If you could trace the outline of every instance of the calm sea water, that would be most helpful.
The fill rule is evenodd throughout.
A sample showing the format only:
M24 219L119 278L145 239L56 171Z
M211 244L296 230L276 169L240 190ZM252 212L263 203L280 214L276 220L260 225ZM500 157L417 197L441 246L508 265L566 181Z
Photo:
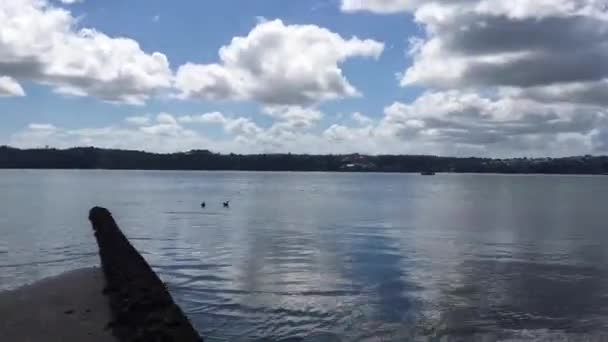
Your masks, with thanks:
M168 284L173 295L208 341L435 341L554 340L593 341L608 340L608 177L562 176L439 175L431 178L414 175L293 173L94 171L0 171L0 289L8 289L68 270L98 264L97 248L86 216L93 205L108 206L126 234ZM224 200L232 200L230 209L220 207ZM206 210L198 205L206 200Z

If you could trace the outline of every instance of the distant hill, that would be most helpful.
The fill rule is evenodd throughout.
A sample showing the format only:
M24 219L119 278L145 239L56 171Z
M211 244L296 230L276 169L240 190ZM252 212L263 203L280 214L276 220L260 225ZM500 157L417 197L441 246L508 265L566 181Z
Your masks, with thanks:
M104 149L90 147L65 149L19 149L0 145L0 168L39 169L128 169L151 170L235 170L268 171L324 171L381 172L419 172L496 173L589 174L608 174L608 156L584 156L561 158L526 158L504 159L443 157L422 155L379 155L375 156L354 154L346 155L257 154L253 155L219 154L204 150L195 150L181 153L161 154L137 151Z

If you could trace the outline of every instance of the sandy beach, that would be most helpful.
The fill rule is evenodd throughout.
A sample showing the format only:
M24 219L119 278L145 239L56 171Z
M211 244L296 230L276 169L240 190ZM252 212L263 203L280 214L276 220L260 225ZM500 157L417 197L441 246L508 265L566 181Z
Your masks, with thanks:
M101 268L87 268L66 273L56 277L48 278L27 286L12 291L0 292L0 341L23 342L85 341L98 342L112 342L117 341L112 334L111 329L106 329L106 325L111 319L110 309L107 298L102 294L105 281Z

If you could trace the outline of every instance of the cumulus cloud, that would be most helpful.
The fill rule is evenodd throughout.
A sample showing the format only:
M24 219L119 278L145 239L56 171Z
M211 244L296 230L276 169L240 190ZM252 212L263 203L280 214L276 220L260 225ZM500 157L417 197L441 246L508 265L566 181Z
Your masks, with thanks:
M261 127L250 118L244 117L228 117L219 112L213 112L196 115L186 115L177 117L177 121L183 124L210 124L221 125L226 133L236 136L237 140L252 145L258 145L263 146L270 143L275 146L281 145L283 139L288 139L291 137L299 135L316 125L324 115L319 110L312 108L307 108L296 106L274 106L264 108L262 112L275 120L269 127Z
M416 21L426 28L426 36L413 42L411 52L414 59L413 65L406 70L401 81L402 85L421 85L436 88L512 87L519 88L569 86L576 83L579 91L586 86L591 93L596 83L608 77L608 68L602 61L608 58L608 48L604 42L608 37L608 17L604 7L596 0L562 0L540 1L520 0L512 2L490 0L429 2L418 6L413 10Z
M146 125L150 123L151 119L149 115L142 115L138 116L132 116L125 118L125 121L130 124L140 126Z
M230 120L225 123L225 127L226 131L232 134L243 137L255 137L263 131L255 122L248 118L241 117L233 120Z
M345 12L349 12L368 11L373 13L382 14L405 12L413 12L424 6L437 7L441 7L445 10L461 10L463 6L473 7L478 11L483 13L506 14L512 18L541 17L559 14L568 13L590 14L591 13L597 14L606 9L602 0L514 0L510 1L496 0L435 0L431 1L425 0L341 0L341 9Z
M150 53L144 52L135 40L121 37L111 37L94 29L78 28L78 20L67 10L55 7L46 0L12 0L0 2L0 74L18 81L26 80L51 86L59 93L75 96L94 96L106 101L134 104L141 104L151 96L171 86L172 73L166 56L158 52Z
M0 76L0 97L8 97L21 96L25 96L25 92L19 83L16 82L13 78L5 76Z
M202 133L183 123L186 116L177 116L165 112L153 115L132 116L125 118L124 122L102 127L85 127L74 129L69 129L48 123L33 123L10 137L9 143L15 146L29 148L48 146L64 148L80 146L94 146L108 148L133 149L160 152L174 152L195 149L211 149L226 152L240 149L234 140L211 140ZM246 124L233 123L235 132L240 132L238 126L244 130L247 130ZM191 125L195 122L187 122Z
M45 124L33 123L28 125L28 129L32 131L43 132L52 132L57 130L57 129L54 125L50 124Z
M354 121L360 125L365 126L366 126L372 123L373 121L371 118L359 112L354 112L356 113L352 113L351 116Z
M205 113L197 115L186 115L178 117L178 122L186 124L192 123L211 124L224 124L227 120L222 113L218 112L208 112L210 113Z
M313 25L286 25L281 20L261 21L246 37L234 37L230 43L219 50L220 63L214 64L201 64L187 63L179 68L176 75L176 86L180 91L179 97L221 100L225 99L252 100L271 105L305 105L325 100L356 96L360 93L344 76L340 64L349 58L358 57L379 58L384 48L383 43L368 39L363 40L356 37L346 39L326 29Z
M11 136L10 144L21 147L40 147L46 145L63 148L79 146L94 146L108 148L133 149L161 152L172 152L193 149L204 149L213 146L221 146L221 142L212 142L203 135L195 131L182 126L177 121L171 114L162 113L147 121L137 120L142 125L133 125L133 120L127 120L127 125L115 125L100 127L88 127L76 129L69 129L55 126L51 124L31 124L23 130Z
M33 124L11 138L11 144L24 147L49 145L63 147L85 145L119 148L142 149L163 152L171 152L205 148L221 152L262 153L285 152L314 153L366 153L383 154L388 153L496 156L555 156L595 152L608 152L608 112L602 109L571 104L550 104L517 97L486 97L473 92L449 91L426 93L410 103L396 102L386 107L381 118L375 120L361 114L353 114L351 124L330 124L321 128L320 119L324 115L315 108L265 108L264 114L275 117L270 125L261 125L247 117L234 117L215 112L192 115L159 114L154 117L148 116L126 118L126 124L68 130L45 124ZM225 135L210 141L197 127L201 125L220 125Z
M588 134L601 122L606 112L593 109L584 109L575 105L550 105L527 100L509 98L489 99L474 93L464 93L456 91L425 94L409 105L397 102L385 109L385 117L382 123L384 129L392 130L394 134L405 138L421 136L423 139L484 146L502 143L510 143L524 136L545 136L545 138L565 133Z
M298 128L303 129L311 127L322 119L323 115L318 109L312 108L307 108L299 106L269 106L264 109L264 113L276 119L283 128Z
M341 125L333 125L324 132L325 137L335 142L347 145L361 140L401 142L429 153L459 155L468 153L480 155L552 155L568 153L576 154L586 151L605 151L592 137L607 128L608 112L594 107L584 107L574 104L549 104L521 98L507 97L489 98L473 92L449 91L447 92L431 92L424 94L411 103L396 102L385 108L383 117L378 123L352 127Z
M177 122L186 125L198 124L207 125L221 125L225 132L233 135L247 137L254 137L264 130L249 118L243 117L232 118L226 116L220 112L210 112L196 115L184 115L176 117Z
M400 85L427 88L425 92L412 102L396 101L379 113L354 113L338 122L327 116L316 105L323 101L358 96L359 92L342 71L342 64L352 57L380 58L384 44L370 39L348 38L314 25L288 25L279 20L262 20L246 35L235 38L219 50L219 62L213 64L187 63L178 69L173 82L166 58L155 68L147 68L145 62L128 64L134 54L151 63L156 55L143 52L133 40L108 37L95 31L76 29L77 23L69 12L55 8L44 1L15 0L26 5L42 20L10 22L12 18L24 11L3 2L0 9L0 26L0 94L8 95L6 84L12 84L14 95L25 80L51 85L56 92L78 96L96 96L109 101L139 103L171 85L180 99L244 100L259 102L264 120L216 112L188 115L161 114L130 117L115 125L72 130L32 123L11 140L20 147L35 144L63 146L92 143L106 147L142 148L155 151L172 151L202 148L223 152L388 153L502 156L551 156L608 151L608 99L608 67L601 62L608 57L608 17L603 2L594 0L410 0L341 0L344 12L407 13L425 30L421 37L411 38L408 52L413 61L400 76ZM80 53L72 49L74 39L83 40L93 56L104 45L104 58L77 63L81 58L62 57ZM202 133L204 125L220 126L223 136L212 144ZM14 36L27 28L34 33L19 41ZM49 36L45 32L57 32L61 34Z
M353 127L337 124L333 124L323 132L323 137L332 142L347 142L350 144L358 142L356 141L372 140L376 139L377 135L374 127L370 126L362 127Z
M59 0L60 2L64 4L69 5L77 3L80 3L84 1L82 0Z
M342 0L341 5L341 9L346 12L369 11L382 14L387 14L391 13L404 12L413 8L418 1L416 0Z
M397 102L385 109L385 116L373 130L374 135L396 136L405 142L425 143L423 149L452 145L478 153L507 151L525 153L542 151L551 155L554 148L561 154L586 151L605 152L606 113L604 108L608 102L604 95L608 89L608 69L602 61L608 59L608 8L605 1L589 0L436 0L432 1L372 0L342 0L341 7L344 12L368 11L381 14L401 12L410 14L424 30L424 36L411 38L408 52L414 61L400 76L400 86L421 86L427 88L427 92L411 103ZM350 140L362 136L361 127L336 126L325 133L335 139Z
M310 130L323 115L316 109L293 107L265 108L265 115L275 115L277 120L264 128L250 118L237 116L227 116L220 112L213 112L191 115L176 115L162 112L154 116L149 115L131 116L124 119L123 123L102 127L88 127L77 129L66 129L47 124L31 124L23 130L13 135L10 140L10 144L21 147L38 147L47 145L59 147L68 147L88 145L115 148L140 149L159 152L173 152L194 149L209 149L221 152L278 152L288 149L295 152L314 151L313 145L323 145ZM205 125L220 125L225 135L210 141L197 127Z
M599 95L604 88L608 77L608 67L602 62L608 58L608 46L604 43L608 37L608 8L604 1L590 0L438 0L432 1L372 0L342 0L342 10L347 11L369 11L377 13L398 12L410 12L414 18L425 30L425 36L411 39L410 53L414 63L406 69L401 78L401 86L418 85L442 90L449 89L506 87L518 90L521 95L539 100L585 102L604 104Z
M563 102L570 103L577 103L583 105L590 105L603 107L608 105L608 80L604 79L593 82L573 82L566 84L558 84L546 86L531 87L524 89L513 89L512 92L516 96L533 99L544 102L553 103Z

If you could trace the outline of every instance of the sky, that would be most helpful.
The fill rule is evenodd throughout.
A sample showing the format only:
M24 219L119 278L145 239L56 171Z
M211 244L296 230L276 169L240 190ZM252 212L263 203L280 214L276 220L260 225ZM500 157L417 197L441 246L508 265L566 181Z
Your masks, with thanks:
M551 157L608 153L608 0L208 0L0 0L0 144L24 148L89 146L167 152L203 149L224 153L303 153L430 154L454 156L519 157Z

